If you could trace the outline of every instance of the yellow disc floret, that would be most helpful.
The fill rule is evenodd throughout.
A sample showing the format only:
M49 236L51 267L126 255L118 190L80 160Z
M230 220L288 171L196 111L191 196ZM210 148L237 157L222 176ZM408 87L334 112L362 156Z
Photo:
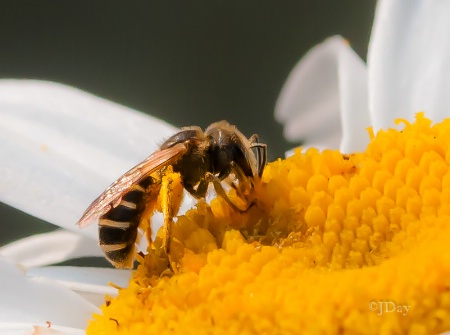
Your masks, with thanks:
M255 204L245 213L236 212L220 197L213 199L209 205L202 201L172 224L170 257L176 272L170 276L162 270L166 265L154 252L164 238L158 238L145 256L140 257L140 264L127 288L121 289L118 296L103 306L101 315L95 315L87 330L88 334L381 334L429 334L450 330L450 119L435 125L419 113L414 124L403 121L403 130L388 129L374 135L364 154L343 155L337 151L297 150L293 157L268 164L261 180L256 180L250 199ZM230 197L238 202L241 198L232 190Z

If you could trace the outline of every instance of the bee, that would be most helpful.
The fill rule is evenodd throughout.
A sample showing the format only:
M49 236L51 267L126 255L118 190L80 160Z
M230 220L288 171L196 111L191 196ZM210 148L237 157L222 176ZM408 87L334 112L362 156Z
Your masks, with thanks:
M228 197L222 182L238 190L238 185L249 181L253 186L253 178L261 177L267 161L267 145L259 142L257 133L247 139L237 128L226 121L220 121L211 124L205 131L196 126L186 127L165 141L158 150L123 175L106 189L86 210L77 224L82 227L98 219L100 246L106 257L116 268L132 268L138 231L145 213L154 210L156 200L162 189L162 180L169 169L180 174L182 187L197 199L204 198L211 182L217 194L225 200L234 209L242 212L247 210L253 203L248 204L248 207L243 209L234 204ZM174 201L168 193L163 204L164 224L164 233L163 252L168 256L170 241L170 225L180 206L181 199ZM164 192L171 192L166 187Z

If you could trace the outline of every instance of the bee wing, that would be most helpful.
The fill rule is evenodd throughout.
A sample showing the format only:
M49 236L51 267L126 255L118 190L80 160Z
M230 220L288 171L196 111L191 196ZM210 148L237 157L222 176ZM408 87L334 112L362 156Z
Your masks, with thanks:
M106 213L112 208L117 206L120 202L122 197L130 188L133 185L140 181L144 177L173 163L183 155L187 151L188 147L183 143L179 143L169 148L157 151L149 156L143 161L124 174L107 188L86 210L80 219L77 223L80 227L84 227L101 216Z

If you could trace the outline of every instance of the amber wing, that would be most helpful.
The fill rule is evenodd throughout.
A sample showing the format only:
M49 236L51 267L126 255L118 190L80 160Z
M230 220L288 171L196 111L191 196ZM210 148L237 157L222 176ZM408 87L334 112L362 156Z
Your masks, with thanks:
M116 207L120 202L123 195L129 190L131 186L135 184L148 175L152 173L176 162L188 149L184 143L180 143L171 147L161 150L156 151L140 163L128 171L106 189L86 210L80 219L77 223L81 228L91 223L106 213L112 208Z

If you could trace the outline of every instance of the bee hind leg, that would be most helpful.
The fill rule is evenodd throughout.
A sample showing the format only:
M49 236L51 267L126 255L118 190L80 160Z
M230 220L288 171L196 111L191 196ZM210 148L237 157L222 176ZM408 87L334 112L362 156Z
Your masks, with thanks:
M183 188L179 174L173 173L167 173L162 179L160 195L159 201L162 214L164 218L163 227L163 238L161 250L162 256L167 257L168 265L171 270L175 270L173 264L176 262L172 262L170 254L172 235L172 229L173 219L177 214L182 202Z

